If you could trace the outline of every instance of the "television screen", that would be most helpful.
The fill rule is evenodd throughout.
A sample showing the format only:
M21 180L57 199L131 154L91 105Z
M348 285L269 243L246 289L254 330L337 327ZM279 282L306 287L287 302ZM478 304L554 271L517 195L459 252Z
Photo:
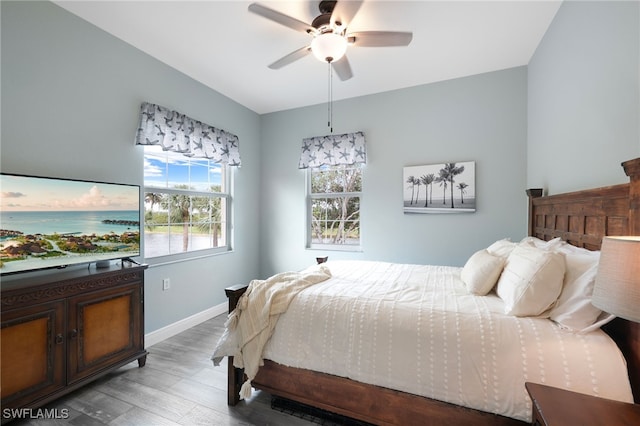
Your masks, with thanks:
M136 185L120 184L29 176L0 173L0 274L9 274L47 268L59 268L77 264L105 261L136 256L140 255L140 187Z

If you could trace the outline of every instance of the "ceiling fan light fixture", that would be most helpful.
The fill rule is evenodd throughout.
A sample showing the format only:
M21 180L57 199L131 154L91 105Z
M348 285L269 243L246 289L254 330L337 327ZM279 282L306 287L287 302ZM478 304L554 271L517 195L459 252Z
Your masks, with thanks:
M327 32L318 35L311 41L311 49L315 57L322 62L332 62L337 61L345 55L348 44L346 38L338 34L331 32Z

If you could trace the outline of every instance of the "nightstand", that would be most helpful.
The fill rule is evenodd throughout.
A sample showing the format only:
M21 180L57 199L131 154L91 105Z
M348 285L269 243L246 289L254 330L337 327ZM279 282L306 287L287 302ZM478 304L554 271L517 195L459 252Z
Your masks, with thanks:
M527 382L525 386L533 402L533 409L532 424L535 426L539 425L550 426L579 425L583 426L590 425L600 425L604 426L617 425L640 425L640 405L627 403L605 399L544 385Z

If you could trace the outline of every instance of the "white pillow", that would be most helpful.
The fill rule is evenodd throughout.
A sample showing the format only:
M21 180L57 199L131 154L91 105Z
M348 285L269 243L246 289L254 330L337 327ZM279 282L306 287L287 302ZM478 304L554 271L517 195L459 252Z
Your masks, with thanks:
M592 251L567 244L559 247L556 251L565 254L566 270L563 288L556 304L550 312L550 319L560 324L563 328L567 328L575 332L588 332L596 322L600 323L602 319L608 320L612 318L599 318L602 311L591 304L591 300L600 256L600 251Z
M615 315L602 311L601 313L593 324L579 331L577 334L585 334L600 328L611 321L616 318Z
M492 255L485 248L473 254L468 260L464 266L461 273L461 277L470 293L477 295L483 296L490 292L495 285L503 269L505 262L504 258Z
M536 316L547 317L549 308L555 303L561 292L565 270L565 260L562 254L543 250L525 245L520 245L515 248L508 257L506 264L497 284L497 295L505 301L505 314L517 316Z
M499 240L490 245L486 250L491 254L495 256L499 256L506 259L513 250L518 244L513 242L506 238L506 239Z
M545 250L553 250L559 248L561 245L566 244L559 236L551 240L547 241L531 236L527 236L522 239L519 244L526 244L538 248Z

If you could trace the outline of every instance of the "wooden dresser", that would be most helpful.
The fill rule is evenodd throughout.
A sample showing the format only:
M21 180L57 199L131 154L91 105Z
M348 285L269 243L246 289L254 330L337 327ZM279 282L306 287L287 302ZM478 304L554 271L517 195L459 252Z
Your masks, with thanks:
M30 277L11 276L1 278L1 328L0 333L1 355L1 402L3 423L11 419L7 409L37 408L119 367L136 360L140 367L144 366L147 353L144 348L144 273L146 265L123 266L119 264L99 269L93 267Z

